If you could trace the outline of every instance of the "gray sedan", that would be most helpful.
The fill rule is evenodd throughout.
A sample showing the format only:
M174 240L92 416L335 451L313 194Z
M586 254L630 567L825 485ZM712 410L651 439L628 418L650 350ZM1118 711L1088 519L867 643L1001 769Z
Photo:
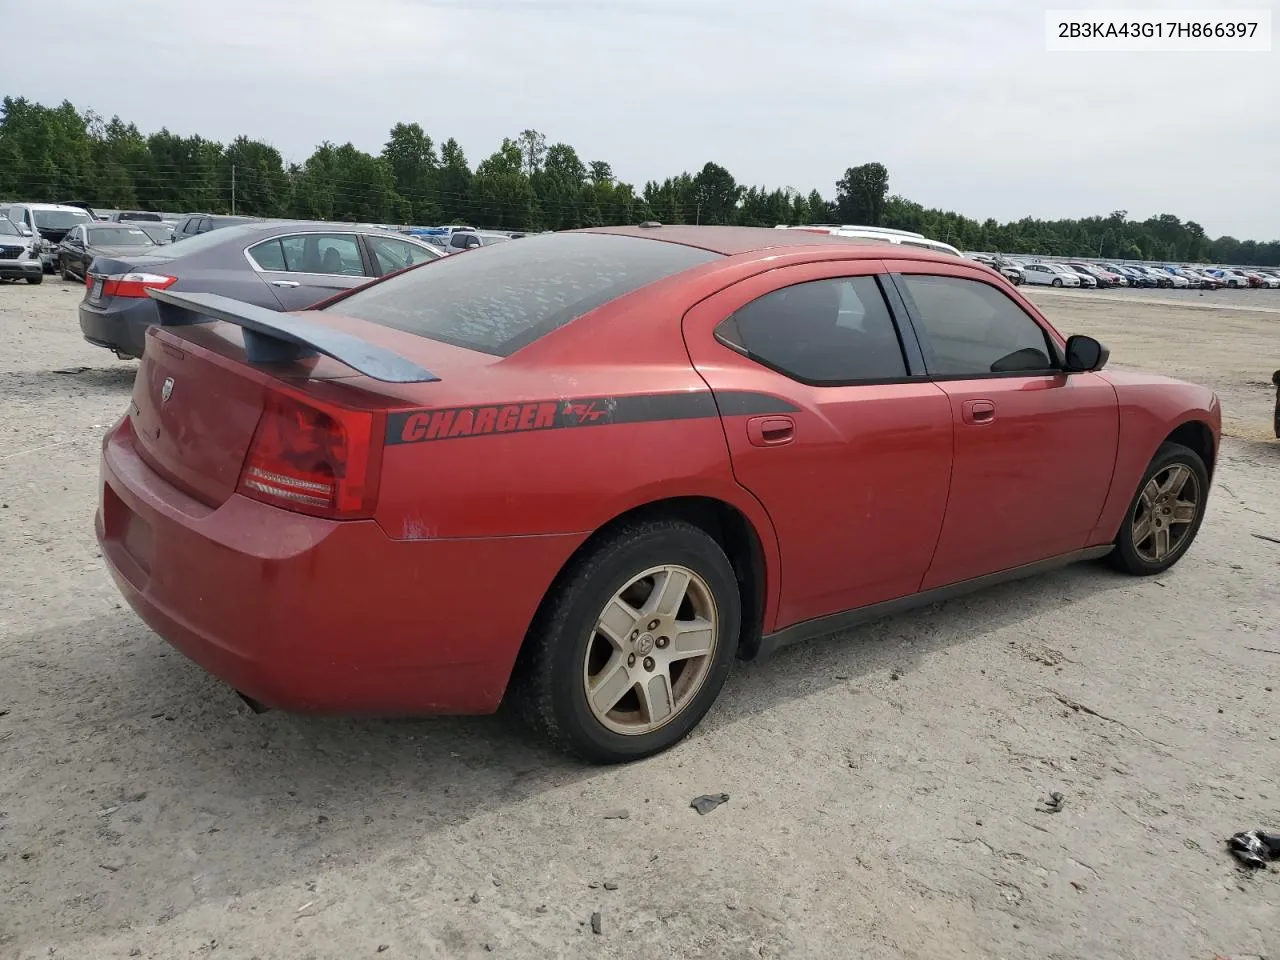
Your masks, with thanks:
M146 327L159 322L156 304L146 292L150 289L215 293L278 311L303 310L336 293L360 285L377 277L442 257L443 251L410 237L365 226L304 221L270 221L230 226L154 249L147 255L127 257L98 256L89 266L85 295L79 307L79 322L86 341L113 351L123 360L142 357Z

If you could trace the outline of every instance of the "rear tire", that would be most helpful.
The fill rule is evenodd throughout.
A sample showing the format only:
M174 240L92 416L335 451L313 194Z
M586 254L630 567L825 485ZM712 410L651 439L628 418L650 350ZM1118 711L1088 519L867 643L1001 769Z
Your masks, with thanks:
M1160 447L1143 476L1114 542L1115 549L1108 556L1109 563L1117 569L1134 576L1149 576L1162 573L1178 561L1191 546L1203 521L1209 486L1209 477L1204 462L1196 452L1179 444L1167 442Z
M741 621L741 601L733 568L719 544L698 527L671 519L628 524L587 550L564 571L533 622L513 678L513 698L524 719L560 749L586 761L599 764L630 762L665 750L682 739L699 723L719 694L737 651ZM655 607L666 583L671 596L680 595L673 611ZM709 651L704 655L686 655L701 644Z
M38 274L40 275L29 276L25 278L28 284L37 285L43 282L43 274Z

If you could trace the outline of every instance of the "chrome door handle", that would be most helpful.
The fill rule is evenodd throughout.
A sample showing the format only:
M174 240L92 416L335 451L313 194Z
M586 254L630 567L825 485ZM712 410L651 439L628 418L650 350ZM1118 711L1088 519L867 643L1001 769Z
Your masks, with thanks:
M271 285L278 287L292 289L300 286L300 282L288 280L276 280L271 281Z

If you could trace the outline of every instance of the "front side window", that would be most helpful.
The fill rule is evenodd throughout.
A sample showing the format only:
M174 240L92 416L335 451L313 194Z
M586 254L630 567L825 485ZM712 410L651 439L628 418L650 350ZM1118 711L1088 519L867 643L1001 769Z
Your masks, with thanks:
M1053 369L1050 343L1044 329L1002 291L984 282L956 277L921 275L901 275L900 288L924 336L928 370L934 376L979 376L1004 373L1024 373L1041 372Z
M769 293L741 307L717 328L716 337L757 361L793 379L816 386L900 379L908 374L895 327L875 276L818 280L792 285Z

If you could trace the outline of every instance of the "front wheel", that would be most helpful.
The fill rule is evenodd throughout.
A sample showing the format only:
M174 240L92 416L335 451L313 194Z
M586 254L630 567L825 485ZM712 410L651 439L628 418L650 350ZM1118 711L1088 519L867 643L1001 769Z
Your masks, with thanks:
M517 668L514 693L526 719L563 750L595 764L626 762L655 754L677 743L697 725L719 694L736 654L741 621L740 598L734 570L718 543L699 528L671 519L626 525L587 551L567 569L535 620Z
M1132 575L1147 576L1162 573L1178 561L1194 541L1203 518L1209 486L1208 474L1204 462L1196 452L1180 444L1165 442L1158 450L1144 476L1114 543L1116 547L1108 557L1114 567Z
M1061 278L1055 278L1052 282L1052 286L1057 287L1063 287L1063 282Z
M43 278L43 273L35 275L29 276L25 278L27 283L34 285L42 284Z

